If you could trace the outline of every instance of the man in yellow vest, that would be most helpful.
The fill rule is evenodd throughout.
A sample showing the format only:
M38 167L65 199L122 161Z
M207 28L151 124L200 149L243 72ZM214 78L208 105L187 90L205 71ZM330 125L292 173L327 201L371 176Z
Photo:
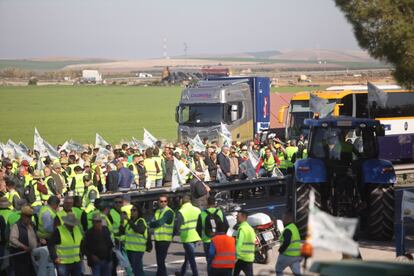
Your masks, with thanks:
M287 143L287 147L285 149L287 157L287 172L288 174L292 174L293 172L294 164L296 160L296 153L298 152L298 148L296 145L296 141L294 140L292 140Z
M210 258L209 249L210 251L211 238L215 235L216 229L216 225L220 223L224 225L226 233L228 228L228 223L226 217L221 209L216 207L216 201L214 197L210 196L207 200L208 208L203 210L199 216L197 223L197 232L201 238L203 242L204 250L205 255L207 264L207 271L209 276L213 276L212 271L211 263L212 259Z
M147 148L145 152L145 154L144 165L146 170L147 176L145 187L147 189L153 188L156 184L157 174L160 170L156 161L152 158L153 156L153 152L151 148Z
M281 235L280 240L281 245L279 248L279 256L277 260L276 267L276 275L282 275L285 268L289 266L291 269L294 275L301 275L300 264L302 259L300 250L301 248L301 241L299 232L297 226L293 222L293 214L290 212L286 212L283 218L283 222L285 226L284 230Z
M125 243L124 248L127 254L129 260L132 267L133 272L135 276L145 275L143 268L143 256L146 250L147 239L148 237L148 229L147 224L140 211L136 205L131 210L131 218L126 226L125 231Z
M167 256L168 250L169 247L173 238L173 228L175 215L173 210L168 206L168 199L167 195L162 195L159 197L158 204L159 208L155 211L154 220L150 223L150 227L155 229L154 230L155 250L157 262L157 276L166 276L167 272L165 264L165 260Z
M48 248L51 258L54 262L59 276L64 275L80 276L82 272L80 253L80 246L83 239L82 233L78 225L78 222L74 214L70 213L67 216L63 217L63 225L57 227L48 243Z
M85 188L84 181L84 179L86 176L83 172L82 168L78 165L74 167L74 171L75 173L72 179L72 184L71 182L70 188L74 193L74 195L83 196Z
M57 227L61 225L63 225L63 218L65 215L66 217L68 213L74 213L72 209L73 209L74 201L73 197L69 196L65 196L63 203L63 207L61 210L57 211L56 216L54 223L55 227ZM80 216L77 216L77 214L74 214L78 221L80 221Z
M48 200L47 201L47 205L42 206L40 209L38 216L38 229L37 233L39 237L39 238L47 240L50 238L54 231L54 222L56 215L56 213L59 207L60 201L56 196L50 196Z
M175 226L176 232L178 232L185 251L185 260L181 268L181 272L177 272L174 274L184 276L186 272L188 263L190 263L191 268L193 275L198 276L197 265L195 259L195 252L196 242L201 240L196 230L196 228L198 217L201 212L201 210L191 204L191 197L188 195L184 195L182 199L182 206L178 212Z
M91 177L88 175L87 174L84 178L85 190L83 196L83 204L82 204L86 211L89 207L89 209L93 209L93 204L98 197L99 199L100 195L98 189L93 183ZM92 206L92 207L90 206L91 204Z
M253 276L253 264L255 257L255 248L256 234L253 228L249 225L247 221L248 213L244 210L240 210L237 215L238 231L236 241L236 254L237 260L234 271L234 276L238 276L242 270L246 276Z
M14 181L8 178L5 178L7 192L4 196L7 198L10 203L10 208L14 210L17 200L21 198L20 197L19 193L16 190L16 185Z

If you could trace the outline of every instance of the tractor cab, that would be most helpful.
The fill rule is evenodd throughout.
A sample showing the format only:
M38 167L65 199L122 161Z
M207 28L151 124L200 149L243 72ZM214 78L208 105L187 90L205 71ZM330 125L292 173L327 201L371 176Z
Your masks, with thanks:
M358 119L350 117L334 117L336 118L314 119L309 119L305 120L305 125L309 126L310 130L309 141L309 147L308 152L310 157L323 160L329 164L335 164L349 166L362 159L373 159L378 158L378 148L377 137L383 135L383 127L377 120L363 119Z
M335 216L346 217L361 217L362 226L366 226L371 238L379 239L391 239L393 231L393 210L394 202L393 186L396 181L395 173L391 162L384 160L378 159L379 152L377 138L384 135L384 128L379 121L371 119L339 116L320 119L308 119L303 122L309 129L308 158L297 160L295 164L294 187L297 193L294 197L295 218L302 235L305 235L309 201L308 196L310 190L314 190L316 197L316 204L323 210Z

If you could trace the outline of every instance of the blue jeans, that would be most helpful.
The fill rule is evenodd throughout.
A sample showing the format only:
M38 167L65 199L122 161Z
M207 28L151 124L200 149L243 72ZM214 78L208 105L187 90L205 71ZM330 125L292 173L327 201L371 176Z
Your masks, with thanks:
M96 263L91 267L93 276L110 276L112 271L112 262L110 261L104 260L100 260L100 261Z
M206 259L207 265L207 270L208 276L212 276L213 275L212 273L212 269L211 265L212 259L211 259L209 254L210 244L212 243L203 243L204 251Z
M302 259L302 257L298 257L286 256L282 254L280 254L277 260L276 266L275 271L276 269L276 275L283 275L283 271L284 271L286 267L290 267L294 275L301 275L300 266Z
M194 276L198 276L197 263L196 265L195 256L195 251L196 243L194 242L190 242L192 243L183 243L183 245L185 252L185 260L181 268L181 271L180 275L185 275L187 268L187 264L190 263L191 268L193 275Z
M261 168L258 173L259 176L262 177L271 177L272 175L272 171L267 171L263 168Z
M57 265L57 271L59 276L81 276L82 271L81 262L75 262L77 263L69 264L61 264Z
M145 274L143 268L143 258L144 252L141 252L127 251L127 255L132 268L133 272L135 276L144 276Z
M157 188L162 187L163 181L163 179L156 179L155 184L156 182L156 186Z

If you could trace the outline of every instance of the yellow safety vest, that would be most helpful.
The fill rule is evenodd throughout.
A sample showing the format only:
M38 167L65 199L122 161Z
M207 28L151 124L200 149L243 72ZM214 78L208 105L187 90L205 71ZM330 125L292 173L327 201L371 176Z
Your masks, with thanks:
M290 147L286 147L287 161L288 161L287 164L288 168L289 168L293 167L292 158L294 154L298 151L298 148L296 147L288 146Z
M85 190L85 186L84 184L83 177L86 175L82 173L80 174L76 174L74 178L75 178L75 182L74 193L75 196L83 196Z
M147 158L145 159L144 160L144 165L146 169L148 179L152 180L150 181L154 181L157 179L157 175L155 163L155 160L151 158Z
M56 245L56 251L57 255L60 260L61 264L72 264L80 261L80 245L83 238L82 233L78 226L73 227L73 236L67 228L63 225L57 227L60 234L61 242L59 245Z
M35 179L31 181L30 185L32 185L35 193L35 200L31 205L32 207L41 206L43 203L41 195L42 194L38 191L37 186L37 179L36 181Z
M280 165L279 168L282 169L287 169L288 166L287 161L286 159L285 161L285 156L283 152L279 151L278 150L277 155L280 161Z
M282 253L283 255L296 257L301 255L300 249L301 247L301 241L299 232L297 226L293 223L289 223L285 228L283 232L288 229L289 230L290 230L292 234L290 243L287 249ZM283 233L280 237L280 242L282 245L284 240L283 236Z
M10 192L8 192L4 195L8 200L10 204L9 208L12 210L14 209L13 202L14 197L17 196L19 200L20 198L20 196L18 192L14 190Z
M217 215L218 215L222 222L224 221L223 213L220 209L218 212L218 208L209 208L207 209L202 211L201 214L202 231L202 235L201 240L202 238L203 243L210 243L211 241L211 237L207 236L205 232L205 229L206 219L208 215L209 212L210 216L214 214L217 210Z
M156 179L163 179L163 165L162 167L163 158L159 156L156 156L152 158L157 162L159 169L159 171L156 175Z
M142 218L138 218L137 222L141 221L143 222L145 226L145 230L144 234L135 233L128 223L125 232L125 250L129 251L138 252L145 252L148 233L146 220Z
M245 221L239 225L236 247L237 259L240 260L247 262L253 262L255 257L255 248L256 234L253 228ZM243 237L242 241L241 237Z
M56 212L48 205L44 205L46 206L42 206L39 212L38 217L38 222L39 222L37 234L38 234L39 238L46 239L50 238L52 234L52 233L47 232L44 227L43 216L48 211L51 217L53 221L54 220L56 216Z
M131 204L126 205L121 207L121 211L126 213L129 220L131 217L131 210L133 207L133 205Z
M273 156L272 154L267 160L265 155L263 158L263 163L262 167L268 172L274 171L272 170L274 169L276 165L275 163L276 163Z
M91 191L95 191L97 196L96 198L99 198L100 196L99 192L96 186L92 184L87 187L85 192L84 193L83 197L82 202L83 207L87 208L89 204L94 204L90 202L89 196Z
M198 208L194 206L189 202L183 204L179 211L181 214L183 218L183 222L180 228L180 236L181 242L186 243L192 242L199 241L201 240L196 230L197 220L198 222L198 217L201 212L202 211Z
M169 224L165 223L161 226L157 228L154 229L154 237L155 241L172 241L173 237L173 229L175 216L174 212L170 207L166 206L163 210L157 209L154 216L155 220L158 220L162 218L167 211L171 211L173 214L173 219L171 223Z

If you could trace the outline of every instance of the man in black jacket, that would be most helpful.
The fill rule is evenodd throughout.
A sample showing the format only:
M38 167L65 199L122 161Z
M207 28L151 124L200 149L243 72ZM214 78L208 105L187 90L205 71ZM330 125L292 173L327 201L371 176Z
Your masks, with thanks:
M230 176L230 165L229 152L229 148L227 145L223 145L221 151L217 156L217 162L220 167L221 170L228 180Z
M113 244L111 238L111 234L108 228L102 225L102 219L101 214L97 213L92 217L93 227L86 232L83 246L84 252L87 257L88 261L88 265L91 267L93 275L107 276L111 275L111 269L112 263L111 261Z

